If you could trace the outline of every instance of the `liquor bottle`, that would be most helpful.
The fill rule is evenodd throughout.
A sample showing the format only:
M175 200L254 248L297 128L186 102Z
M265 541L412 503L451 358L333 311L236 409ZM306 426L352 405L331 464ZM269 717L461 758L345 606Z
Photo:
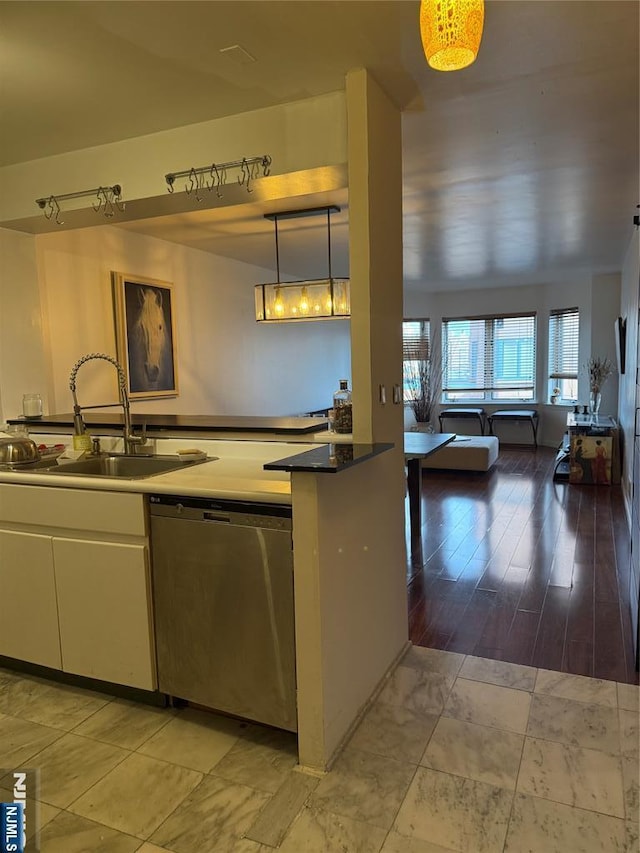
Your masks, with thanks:
M352 433L352 394L348 387L348 380L344 379L340 381L340 389L334 393L333 398L334 420L334 432L342 434L347 434Z

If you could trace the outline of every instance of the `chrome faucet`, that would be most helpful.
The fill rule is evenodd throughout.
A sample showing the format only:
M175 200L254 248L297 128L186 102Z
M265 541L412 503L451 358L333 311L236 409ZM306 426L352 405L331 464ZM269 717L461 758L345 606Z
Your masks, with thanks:
M122 405L124 422L123 433L125 453L135 454L136 448L147 444L146 433L146 428L143 424L142 435L135 435L132 430L129 399L126 387L126 378L123 368L117 360L107 354L97 353L92 353L84 356L77 361L73 367L70 375L69 386L72 393L74 405L74 428L77 435L86 432L86 426L83 420L81 412L86 409ZM105 360L116 368L118 375L120 403L103 404L81 407L78 403L76 392L76 376L80 367L89 360Z

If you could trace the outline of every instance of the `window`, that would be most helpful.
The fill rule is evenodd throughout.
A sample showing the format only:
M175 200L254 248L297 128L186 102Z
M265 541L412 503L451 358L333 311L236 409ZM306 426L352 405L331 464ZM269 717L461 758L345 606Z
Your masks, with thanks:
M419 383L421 372L421 365L430 358L430 319L403 320L403 400L408 401L415 399L419 390Z
M579 345L579 312L578 308L551 310L549 320L549 398L556 398L556 402L568 402L577 400L577 388Z
M535 396L535 350L536 314L443 319L443 391L445 401L532 401Z

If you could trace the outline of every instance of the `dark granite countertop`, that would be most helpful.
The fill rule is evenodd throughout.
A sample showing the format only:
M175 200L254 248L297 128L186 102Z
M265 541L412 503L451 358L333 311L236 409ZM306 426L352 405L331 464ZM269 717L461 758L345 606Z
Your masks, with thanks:
M139 426L146 424L148 434L166 431L203 432L234 432L290 434L302 434L319 432L327 428L327 419L315 417L258 417L250 416L180 415L132 414L132 425ZM73 428L73 414L44 415L38 418L16 418L7 420L7 424L21 424L25 423L40 427L66 427ZM119 429L123 427L123 415L118 412L107 413L83 411L83 419L88 427Z
M263 466L265 470L276 470L293 472L335 473L365 461L394 447L393 443L377 443L375 444L324 444L311 450L268 463Z

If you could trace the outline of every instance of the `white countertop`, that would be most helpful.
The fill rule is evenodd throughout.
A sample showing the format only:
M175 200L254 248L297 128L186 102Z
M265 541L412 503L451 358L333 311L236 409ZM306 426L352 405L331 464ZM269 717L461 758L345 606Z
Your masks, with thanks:
M185 438L157 440L156 453L170 455L181 449L196 447L219 459L140 479L132 479L1 471L0 482L15 484L125 492L166 494L291 504L290 476L288 472L263 470L264 463L311 449L318 445L284 442L214 441ZM103 438L102 443L105 451L121 451L121 439ZM47 436L38 436L38 441L53 443L60 440L60 435L54 435L46 442Z

